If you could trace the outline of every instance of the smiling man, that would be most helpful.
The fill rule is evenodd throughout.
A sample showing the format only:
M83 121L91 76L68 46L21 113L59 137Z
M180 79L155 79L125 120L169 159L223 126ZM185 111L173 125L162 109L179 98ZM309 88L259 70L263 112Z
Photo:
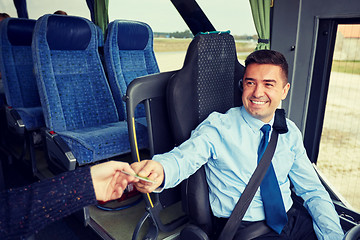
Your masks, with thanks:
M255 58L248 58L246 70L243 81L243 92L242 97L243 105L249 114L267 124L273 117L274 113L280 102L286 98L290 85L287 81L287 64L283 64L278 65L257 63L258 62L262 62L262 58L259 59ZM264 57L263 61L266 62ZM275 51L274 54L278 54Z
M243 92L242 96L243 106L230 109L224 114L213 112L192 133L190 138L178 147L167 153L153 156L153 160L145 160L131 165L134 171L140 175L157 181L155 185L140 181L136 185L138 190L145 193L152 192L162 184L164 188L172 188L195 172L204 164L209 190L209 198L216 228L214 239L220 233L246 186L255 169L262 154L260 150L262 145L268 141L266 137L271 131L274 120L275 112L281 101L287 97L290 86L287 80L288 70L288 65L282 53L270 50L258 50L248 56L245 62L245 74L242 82ZM307 156L303 145L301 133L292 121L286 118L288 132L279 136L275 153L268 171L271 178L265 177L249 207L235 235L235 239L240 240L249 230L253 224L263 223L269 226L267 231L259 232L255 239L300 239L342 239L343 233L337 213L328 194L322 185ZM305 208L293 202L289 183L293 184L295 193L303 199ZM268 209L269 204L274 209L271 214ZM268 202L268 193L273 194Z

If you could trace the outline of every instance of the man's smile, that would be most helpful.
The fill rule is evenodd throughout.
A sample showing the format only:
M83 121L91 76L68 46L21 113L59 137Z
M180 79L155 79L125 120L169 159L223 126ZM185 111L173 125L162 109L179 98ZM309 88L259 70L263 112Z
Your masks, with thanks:
M266 104L268 102L266 101L262 101L250 100L253 104L260 105Z

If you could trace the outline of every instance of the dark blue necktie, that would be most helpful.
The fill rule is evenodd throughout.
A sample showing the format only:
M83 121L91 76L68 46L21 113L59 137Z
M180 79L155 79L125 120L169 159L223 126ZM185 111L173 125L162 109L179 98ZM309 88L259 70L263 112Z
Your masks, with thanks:
M260 185L260 191L264 207L266 221L267 225L275 231L280 234L283 228L287 222L287 216L284 205L280 190L274 169L271 162L270 165L262 182ZM258 163L264 153L269 141L269 134L271 127L268 123L261 128L261 131L265 134L261 140L258 151Z

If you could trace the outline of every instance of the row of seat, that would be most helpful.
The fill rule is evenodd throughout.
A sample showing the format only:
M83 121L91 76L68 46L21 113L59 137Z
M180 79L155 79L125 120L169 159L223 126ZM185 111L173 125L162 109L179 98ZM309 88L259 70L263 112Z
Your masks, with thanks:
M64 170L72 170L78 165L83 165L130 152L125 106L122 98L125 94L127 86L134 78L159 72L153 49L153 34L151 29L147 24L135 21L115 20L109 24L104 45L104 56L99 55L99 47L102 47L102 33L96 25L84 18L72 16L50 15L45 15L36 20L13 18L5 19L0 26L1 39L0 44L0 57L2 78L7 105L6 111L8 125L20 134L29 135L28 144L33 148L32 133L46 127L46 144L51 166ZM148 146L144 107L139 106L136 111L136 125L139 149ZM105 66L101 65L104 58ZM34 155L32 161L35 166Z
M90 22L82 18L47 15L36 21L32 42L32 53L37 85L47 128L47 146L54 158L65 155L68 159L61 164L70 170L73 166L70 155L73 153L79 165L96 161L101 158L107 158L122 151L130 151L127 135L125 141L120 143L120 139L125 139L125 135L130 134L133 159L139 159L137 148L145 146L149 140L151 154L166 152L189 137L191 130L213 111L225 112L228 108L239 105L241 100L238 89L238 84L244 70L237 60L234 38L228 33L198 34L191 43L187 52L184 65L179 71L155 74L158 69L152 49L152 34L147 25L136 22L116 21L109 25L104 46L104 59L109 81L108 85L97 49L99 47L96 27ZM161 194L156 193L144 195L146 211L134 230L133 239L137 239L144 224L148 220L148 229L145 239L157 239L159 231L170 232L184 224L190 219L190 224L181 233L180 239L209 239L212 233L211 214L204 169L202 168L177 188L164 190ZM177 202L182 198L185 215L178 216L170 222L164 223L161 218L161 211ZM149 134L138 134L145 129L143 124L136 123L133 118L144 124L144 107L136 107L140 102L145 102ZM121 99L126 94L126 109ZM126 123L130 125L127 133Z

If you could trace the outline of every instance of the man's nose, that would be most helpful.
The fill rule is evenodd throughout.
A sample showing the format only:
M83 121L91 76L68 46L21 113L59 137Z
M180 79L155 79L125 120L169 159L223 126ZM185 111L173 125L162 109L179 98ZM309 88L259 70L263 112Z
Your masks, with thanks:
M264 91L263 86L262 86L258 84L257 84L254 89L253 94L254 97L258 98L263 96L264 95Z

